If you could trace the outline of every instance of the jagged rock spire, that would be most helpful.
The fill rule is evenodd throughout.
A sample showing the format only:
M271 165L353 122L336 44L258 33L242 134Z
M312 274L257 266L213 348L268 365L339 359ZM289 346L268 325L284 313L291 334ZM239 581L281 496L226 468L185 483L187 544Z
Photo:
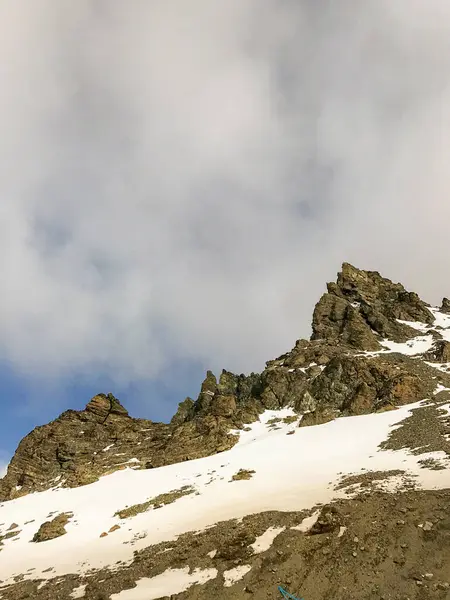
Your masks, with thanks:
M336 283L327 283L327 290L314 309L311 340L325 340L342 343L364 350L379 350L379 336L403 342L412 335L411 328L397 321L418 321L429 324L433 322L434 318L426 303L422 301L416 293L408 291L401 285L381 276L378 272L361 270L347 263L343 263L342 270L338 275Z
M104 421L111 415L128 416L128 412L122 405L119 400L110 393L106 394L101 393L94 396L86 406L85 410L90 413L96 416L100 421Z

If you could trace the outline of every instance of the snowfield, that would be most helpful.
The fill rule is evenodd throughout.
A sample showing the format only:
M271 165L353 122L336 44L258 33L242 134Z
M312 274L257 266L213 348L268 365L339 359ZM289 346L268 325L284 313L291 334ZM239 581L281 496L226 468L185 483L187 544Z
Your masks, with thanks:
M58 576L131 562L135 551L163 541L175 540L180 534L213 526L217 522L265 511L300 511L345 495L345 490L334 489L344 476L373 471L403 470L421 489L441 489L450 487L450 468L439 470L424 469L418 462L428 458L447 459L444 452L415 455L407 450L382 452L378 447L400 423L410 416L412 410L427 403L423 401L388 412L338 419L322 425L298 428L299 416L294 423L285 418L296 415L291 409L267 411L245 431L239 431L239 442L229 451L205 458L149 470L137 470L132 464L90 485L73 489L55 488L0 504L0 533L4 534L14 523L19 534L5 541L0 554L0 586L12 583L15 576L23 574L25 579L48 579ZM112 600L147 600L181 592L196 583L203 583L217 576L216 569L189 573L189 569L168 570L152 579L139 580L137 587L111 596ZM436 321L433 326L408 322L421 334L402 345L382 339L385 350L363 354L369 356L389 352L416 355L429 350L434 342L429 330L438 326L444 338L450 341L450 316L433 309ZM115 512L189 485L193 492L159 509L151 509L123 520ZM31 541L39 526L60 513L72 513L65 535L42 544ZM282 529L269 528L254 544L254 553L267 550ZM243 565L226 573L226 586L243 577L250 567ZM398 476L381 483L384 489L392 491L404 487L404 476ZM242 469L254 472L250 479L233 481L232 476ZM317 513L295 528L304 532L317 517ZM72 598L84 597L84 586L73 589ZM450 366L427 363L443 371ZM435 394L445 389L437 385ZM444 407L450 415L450 404Z
M1 553L0 578L5 585L21 572L27 578L46 578L113 565L119 561L131 561L135 550L163 541L171 540L185 532L202 529L220 521L269 510L299 511L344 495L344 491L335 491L334 487L344 475L370 471L401 469L414 476L424 489L448 488L450 481L449 470L434 471L420 468L418 461L428 457L443 458L443 452L416 456L406 451L380 451L378 446L400 422L409 416L412 409L424 404L420 402L397 410L378 414L341 418L323 425L301 428L295 423L280 422L269 424L272 419L293 416L293 410L267 411L246 431L241 432L238 444L229 451L209 457L150 470L125 469L104 477L90 485L73 489L57 488L0 504L0 521L3 533L13 523L18 524L19 535L6 541ZM157 510L151 509L136 516L122 519L115 515L116 511L187 485L192 486L195 492ZM30 542L42 522L61 512L73 513L64 536L42 543ZM255 470L251 480L230 481L240 469ZM266 549L277 532L271 531L257 545ZM104 537L99 536L115 525L121 528ZM397 481L391 478L389 485L403 485L401 476ZM187 574L178 575L185 582Z

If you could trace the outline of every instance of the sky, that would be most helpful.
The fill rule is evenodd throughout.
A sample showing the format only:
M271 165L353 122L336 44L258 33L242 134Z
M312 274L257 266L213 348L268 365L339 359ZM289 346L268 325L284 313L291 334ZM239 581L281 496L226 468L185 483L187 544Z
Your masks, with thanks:
M344 261L380 272L435 303L450 292L448 238L449 219L450 49L450 5L447 0L339 0L228 0L225 4L201 0L70 0L2 1L0 10L0 96L0 270L3 279L0 300L0 469L24 434L68 408L82 408L94 393L112 391L135 416L168 420L183 397L197 395L205 370L261 371L266 361L288 350L299 337L309 337L313 306Z

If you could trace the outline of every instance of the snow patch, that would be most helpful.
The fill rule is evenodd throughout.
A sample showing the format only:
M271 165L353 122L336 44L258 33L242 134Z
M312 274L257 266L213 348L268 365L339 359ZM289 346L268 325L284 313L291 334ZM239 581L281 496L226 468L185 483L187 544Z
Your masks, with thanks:
M259 553L264 552L270 548L273 542L277 536L285 530L285 527L278 527L280 528L273 527L269 527L263 534L256 538L255 542L250 546L253 550L255 554Z
M405 325L422 332L423 333L425 333L429 331L429 330L433 328L431 326L421 322L417 321L409 321L398 319L396 319L397 322L401 324Z
M343 526L341 526L339 530L338 535L337 537L340 538L343 536L347 529L347 527Z
M87 585L87 583L76 588L74 588L70 595L71 598L76 599L84 598Z
M304 518L300 524L296 526L291 527L291 529L299 531L305 533L309 531L317 521L320 513L320 511L315 511L311 516Z
M129 589L110 596L110 600L155 600L164 597L182 593L192 586L197 584L201 585L212 579L216 578L218 573L217 569L195 570L189 574L189 566L182 569L169 569L163 573L152 578L143 578L137 581L135 588Z
M441 312L436 308L431 308L430 310L435 318L433 326L434 328L438 328L439 331L445 340L450 341L450 315Z
M237 582L243 578L251 569L251 565L241 565L229 570L224 572L223 574L225 582L224 583L224 587L230 587Z
M426 352L432 348L434 341L432 334L425 336L418 336L404 343L400 343L385 339L380 342L382 346L383 346L393 353L399 353L410 356Z

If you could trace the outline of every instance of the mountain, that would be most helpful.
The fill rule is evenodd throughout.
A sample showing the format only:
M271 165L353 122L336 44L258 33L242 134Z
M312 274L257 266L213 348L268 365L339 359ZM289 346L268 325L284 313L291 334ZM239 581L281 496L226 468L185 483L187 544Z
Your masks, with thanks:
M330 283L313 311L311 340L298 340L291 351L267 363L263 372L239 376L224 370L218 378L208 371L197 399L184 399L169 425L132 417L113 394L97 394L82 411L68 410L49 424L36 428L21 441L0 486L0 600L71 598L126 600L226 598L282 598L278 585L308 600L382 598L450 598L450 301L445 298L439 308L430 306L400 284L344 263L335 283Z

